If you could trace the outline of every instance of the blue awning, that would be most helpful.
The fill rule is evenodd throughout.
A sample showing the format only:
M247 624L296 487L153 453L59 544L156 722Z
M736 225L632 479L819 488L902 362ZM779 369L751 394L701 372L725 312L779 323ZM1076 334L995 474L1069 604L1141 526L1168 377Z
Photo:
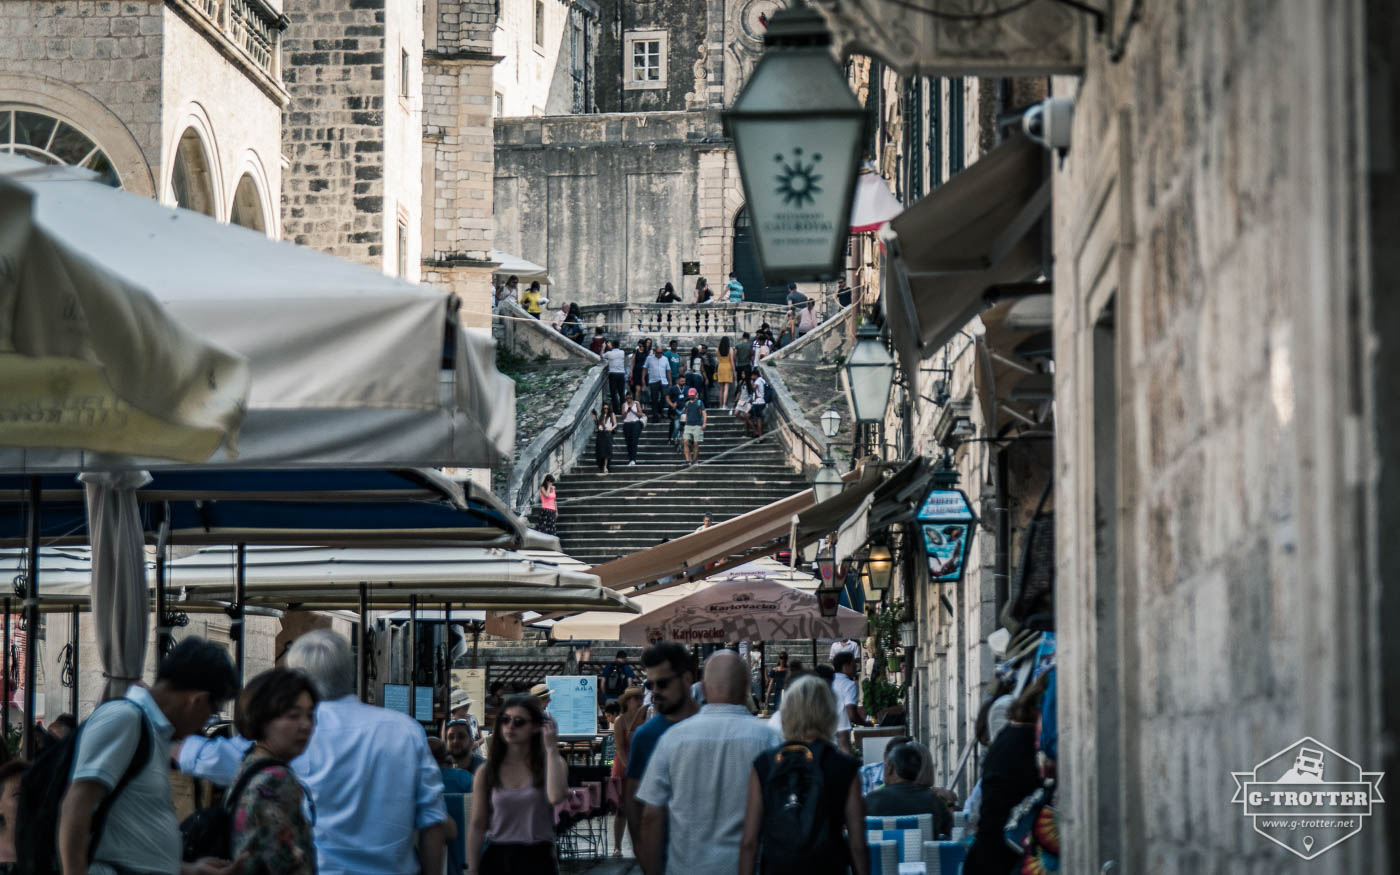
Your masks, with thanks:
M168 507L172 543L188 544L275 543L364 544L405 541L496 543L519 538L524 525L492 496L463 488L434 471L365 469L288 471L158 471L137 494L147 541L154 541ZM43 491L40 536L44 546L88 543L83 486L73 475L46 475L40 478ZM0 544L22 545L28 537L30 477L0 475Z

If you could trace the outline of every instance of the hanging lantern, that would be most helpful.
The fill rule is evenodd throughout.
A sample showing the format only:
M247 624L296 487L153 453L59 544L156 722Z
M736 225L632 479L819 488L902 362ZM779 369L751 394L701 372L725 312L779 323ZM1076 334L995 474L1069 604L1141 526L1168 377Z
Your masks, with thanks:
M894 360L880 337L879 329L867 323L860 328L857 335L857 342L845 366L850 401L854 417L859 423L874 423L884 421L894 377Z

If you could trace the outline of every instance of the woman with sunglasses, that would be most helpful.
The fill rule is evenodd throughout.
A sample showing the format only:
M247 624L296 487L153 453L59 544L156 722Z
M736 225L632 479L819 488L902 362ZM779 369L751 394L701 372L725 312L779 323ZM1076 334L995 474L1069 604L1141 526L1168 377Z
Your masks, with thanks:
M485 875L517 873L558 873L553 842L554 808L567 797L567 768L557 749L558 729L533 696L513 695L504 702L491 740L487 762L477 771L468 836L468 871Z

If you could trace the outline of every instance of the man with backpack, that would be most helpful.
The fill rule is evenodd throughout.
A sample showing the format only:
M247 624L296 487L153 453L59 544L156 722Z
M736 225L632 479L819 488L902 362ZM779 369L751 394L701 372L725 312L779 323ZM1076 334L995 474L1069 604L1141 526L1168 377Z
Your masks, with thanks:
M631 686L635 678L635 672L628 662L626 651L619 650L616 654L615 661L604 668L601 673L602 677L601 686L605 699L604 704L614 701Z
M739 855L752 762L762 752L780 746L783 737L745 708L750 682L747 664L735 651L724 649L711 655L704 666L703 685L706 703L696 716L679 723L657 741L636 796L645 807L642 818L640 862L646 875L676 872L688 875L732 875L739 869Z
M687 400L683 410L684 425L683 430L683 454L687 465L692 465L698 462L699 447L704 438L704 429L707 424L707 415L704 403L699 398L695 388L687 388Z
M132 686L123 699L104 703L85 721L72 743L65 743L37 762L25 781L25 807L20 828L41 846L21 850L21 859L31 860L34 871L45 871L47 845L42 837L55 835L42 827L43 806L31 811L29 789L54 791L56 784L67 783L57 818L57 843L63 875L128 872L226 875L242 862L207 858L183 864L180 826L174 811L170 779L171 741L198 734L238 691L236 671L225 649L196 636L182 640L161 663L152 687Z

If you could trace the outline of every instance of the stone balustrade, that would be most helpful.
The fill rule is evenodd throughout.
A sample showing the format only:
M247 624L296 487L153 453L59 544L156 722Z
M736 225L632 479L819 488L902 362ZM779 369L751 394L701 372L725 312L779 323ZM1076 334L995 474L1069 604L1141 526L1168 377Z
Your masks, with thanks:
M744 332L754 332L766 321L775 333L781 331L787 317L788 308L783 305L744 302L699 304L612 303L580 306L580 312L589 330L601 325L610 337L621 336L630 341L641 336L672 338L691 338L698 342L727 335L735 337Z

